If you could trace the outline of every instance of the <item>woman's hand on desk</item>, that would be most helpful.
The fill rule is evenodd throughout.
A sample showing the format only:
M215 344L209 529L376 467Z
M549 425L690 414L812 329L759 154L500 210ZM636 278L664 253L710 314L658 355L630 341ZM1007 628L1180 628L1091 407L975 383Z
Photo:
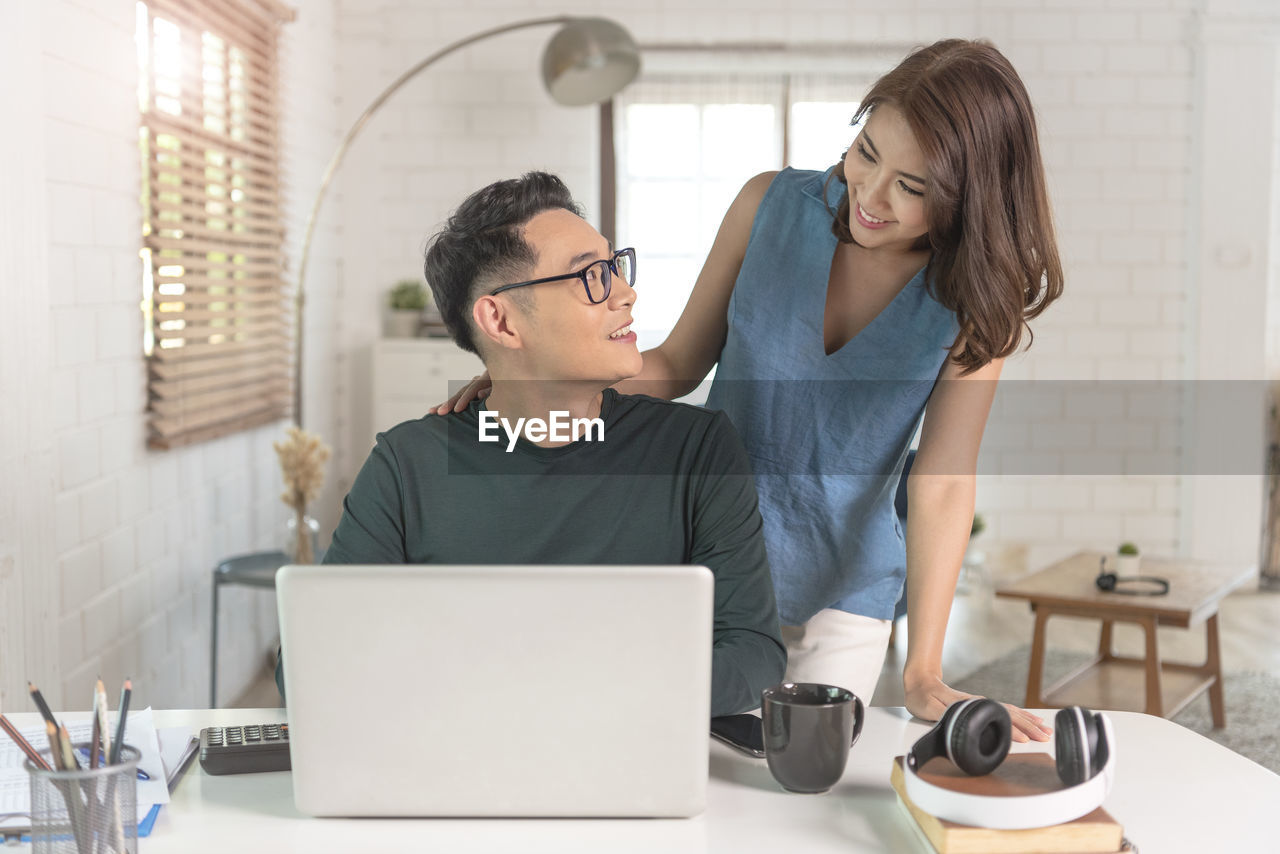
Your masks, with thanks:
M906 708L916 717L929 721L937 721L950 704L975 696L950 688L936 675L908 680L904 677L905 700ZM1046 725L1043 719L1012 704L1003 703L1011 717L1013 741L1022 743L1030 740L1048 741L1052 734L1052 728Z
M489 374L486 370L453 395L445 402L434 407L432 411L438 415L446 415L452 412L459 412L466 408L472 400L479 398L484 399L491 391L491 379Z

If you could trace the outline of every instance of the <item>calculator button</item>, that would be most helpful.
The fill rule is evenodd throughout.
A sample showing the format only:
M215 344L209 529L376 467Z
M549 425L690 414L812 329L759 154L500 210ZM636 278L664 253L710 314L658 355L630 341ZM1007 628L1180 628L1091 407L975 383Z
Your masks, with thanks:
M280 728L282 737L283 739L288 740L289 738L289 726L286 722L286 724L282 724Z
M262 738L260 727L256 726L248 726L244 728L244 736L246 741L253 742L260 741Z

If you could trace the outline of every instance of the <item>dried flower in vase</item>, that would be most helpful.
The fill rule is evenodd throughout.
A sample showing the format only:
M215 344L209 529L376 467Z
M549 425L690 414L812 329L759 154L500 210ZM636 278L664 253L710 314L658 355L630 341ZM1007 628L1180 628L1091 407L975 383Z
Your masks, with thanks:
M286 488L281 497L285 504L294 510L295 516L296 547L293 551L296 563L312 563L315 559L306 514L307 504L318 496L324 480L324 465L332 451L315 435L294 426L287 430L288 438L282 442L272 443L281 463L283 479Z

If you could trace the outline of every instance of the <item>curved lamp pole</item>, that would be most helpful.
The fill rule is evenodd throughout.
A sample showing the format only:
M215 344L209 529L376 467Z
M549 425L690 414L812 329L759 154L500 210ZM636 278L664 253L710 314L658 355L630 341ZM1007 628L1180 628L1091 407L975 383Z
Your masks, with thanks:
M514 30L553 24L562 25L544 49L542 64L543 83L553 99L565 106L581 106L609 99L634 79L640 68L639 51L629 32L608 19L555 16L522 21L483 31L455 42L428 56L404 72L373 100L347 132L325 169L307 220L300 259L295 300L294 420L299 427L303 427L302 406L304 285L309 252L319 210L333 177L354 140L372 117L395 92L428 67L449 54L476 42Z

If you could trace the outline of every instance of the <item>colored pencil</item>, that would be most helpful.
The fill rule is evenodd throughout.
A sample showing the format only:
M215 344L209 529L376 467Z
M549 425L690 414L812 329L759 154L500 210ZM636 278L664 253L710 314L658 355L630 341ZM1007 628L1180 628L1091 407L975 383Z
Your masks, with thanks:
M99 705L99 695L105 700L105 689L100 676L96 682L91 708L92 720L92 735L91 735L89 764L91 769L97 769L99 762L99 748L101 737L101 719L97 712Z
M122 689L118 711L118 721L114 739L109 756L108 764L114 765L119 762L122 744L125 731L128 708L131 695L131 679L126 679Z
M57 727L57 722L50 708L37 687L29 681L28 686L31 696L42 716L47 723L52 723Z
M102 744L101 761L105 763L110 755L111 747L111 732L109 720L108 702L104 687L101 691L97 692L96 701L95 716L98 722L100 731L100 737Z
M59 726L58 741L59 748L63 754L65 770L77 771L82 770L79 761L71 744L69 733L65 725Z
M122 688L118 709L118 720L114 736L107 757L107 764L112 765L119 763L121 755L131 693L131 679L126 679ZM107 804L112 816L112 826L108 839L118 842L121 849L123 849L124 837L117 801L117 777L112 777L108 784Z
M49 771L54 770L45 759L39 754L6 717L0 714L0 727L11 738L34 765L43 770Z
M54 769L60 771L65 770L63 757L60 749L59 740L59 731L57 726L53 722L46 721L45 726L52 758Z
M53 780L54 784L62 794L68 809L68 817L78 852L85 854L89 851L85 835L88 830L84 810L86 805L81 797L83 790L81 786L72 784L68 781ZM46 721L46 730L55 764L58 771L71 771L80 770L79 763L72 750L68 733L65 727L59 727L52 723Z

